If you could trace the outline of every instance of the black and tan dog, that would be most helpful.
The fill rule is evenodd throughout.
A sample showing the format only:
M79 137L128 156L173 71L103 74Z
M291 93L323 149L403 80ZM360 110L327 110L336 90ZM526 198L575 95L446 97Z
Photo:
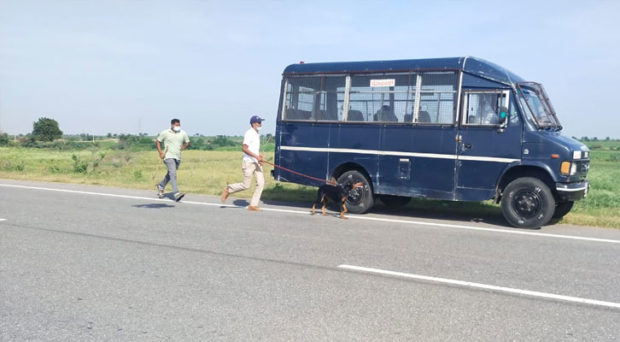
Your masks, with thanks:
M342 184L333 182L334 183L328 183L319 187L316 200L313 204L311 213L316 214L316 204L322 204L321 210L323 215L327 216L325 209L328 200L333 202L340 203L340 217L343 219L348 219L343 215L348 212L345 203L350 191L356 188L363 187L363 182Z

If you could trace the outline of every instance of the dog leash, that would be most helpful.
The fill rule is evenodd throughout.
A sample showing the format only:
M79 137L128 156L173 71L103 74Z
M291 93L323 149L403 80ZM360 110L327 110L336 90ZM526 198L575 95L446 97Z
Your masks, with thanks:
M275 164L270 162L266 160L263 160L263 162L268 164L272 166L296 175L310 179L316 181L323 183L332 185L336 185L336 183L334 182L319 178L307 175Z

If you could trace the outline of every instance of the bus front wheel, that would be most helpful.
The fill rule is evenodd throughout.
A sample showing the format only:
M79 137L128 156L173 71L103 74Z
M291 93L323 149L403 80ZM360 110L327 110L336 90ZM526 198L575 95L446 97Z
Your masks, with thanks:
M575 202L571 201L567 201L565 202L561 202L557 203L553 216L554 219L558 219L558 220L564 217L572 208Z
M548 223L551 219L554 213L556 206L555 200L548 186L539 179L530 177L524 177L515 179L507 185L503 193L501 204L503 215L510 225L515 227L526 228L538 228Z
M353 170L342 173L338 179L338 183L342 184L362 182L364 186L351 190L346 201L346 207L350 212L358 214L365 213L373 207L374 203L373 191L370 183L366 176L357 170Z

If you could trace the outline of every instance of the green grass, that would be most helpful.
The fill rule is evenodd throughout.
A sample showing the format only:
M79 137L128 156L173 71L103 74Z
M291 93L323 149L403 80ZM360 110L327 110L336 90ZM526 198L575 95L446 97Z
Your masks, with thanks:
M66 150L14 147L0 147L0 178L88 184L153 190L166 171L155 150L144 151L109 149L94 146L90 149L76 150ZM590 172L588 178L591 183L591 192L587 199L577 202L574 208L560 223L620 228L620 186L616 180L620 178L620 141L595 141L588 143L592 151ZM179 173L179 186L182 191L201 194L219 195L226 183L241 182L241 153L238 147L212 151L189 150L183 153L183 159ZM469 219L501 220L502 215L499 206L489 201L478 203L414 199L409 205L394 213L418 216L445 217L458 217ZM314 198L317 189L294 184L275 182L270 175L271 166L264 166L266 184L262 199L310 203ZM273 143L265 147L267 160L273 160ZM249 199L253 189L234 195ZM386 210L379 201L377 210Z
M103 150L94 149L77 151L66 151L13 147L0 147L0 177L21 180L35 180L123 187L142 189L154 189L155 184L160 182L167 171L160 159L156 151L123 151L107 149ZM237 147L236 151L203 151L189 150L183 152L183 158L179 172L179 186L182 191L193 193L219 195L226 184L240 182L242 178L241 169L241 153ZM284 183L277 184L270 175L271 167L265 164L264 168L266 184L263 199L290 201L306 201L313 197L314 190L300 185ZM253 189L234 195L249 198ZM267 156L267 160L273 161L273 155Z

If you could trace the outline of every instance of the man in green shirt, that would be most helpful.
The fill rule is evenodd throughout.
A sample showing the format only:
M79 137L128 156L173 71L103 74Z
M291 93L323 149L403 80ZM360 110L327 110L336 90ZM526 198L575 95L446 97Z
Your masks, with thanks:
M185 132L181 130L179 119L172 119L170 129L163 130L156 139L156 146L160 156L167 168L167 173L162 182L157 185L158 195L159 199L164 197L164 190L169 181L172 184L174 200L178 202L186 195L179 192L177 184L177 169L179 168L181 161L181 151L190 146L190 141L188 136ZM163 142L165 146L165 151L162 151L161 144Z

